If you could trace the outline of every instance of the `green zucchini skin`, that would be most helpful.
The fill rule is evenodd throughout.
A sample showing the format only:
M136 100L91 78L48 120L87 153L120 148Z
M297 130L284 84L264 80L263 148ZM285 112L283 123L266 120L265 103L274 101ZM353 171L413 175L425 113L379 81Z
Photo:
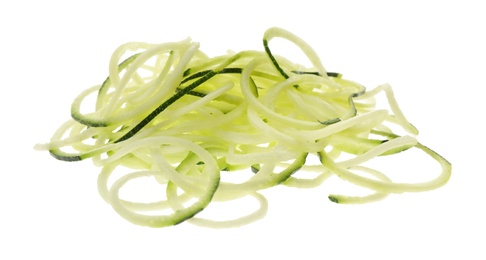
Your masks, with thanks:
M51 150L49 151L50 155L59 160L69 162L74 162L83 160L81 155L70 155L63 153L58 150Z

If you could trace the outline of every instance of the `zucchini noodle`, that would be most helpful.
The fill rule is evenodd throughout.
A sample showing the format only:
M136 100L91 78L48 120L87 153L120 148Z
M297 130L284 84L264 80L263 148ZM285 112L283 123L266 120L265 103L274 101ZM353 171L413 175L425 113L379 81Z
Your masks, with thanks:
M110 59L108 76L104 82L80 93L74 100L71 107L71 117L53 135L50 142L36 145L34 149L46 151L59 160L72 161L91 159L101 170L98 179L98 189L101 196L121 216L134 224L152 227L166 227L185 222L200 226L216 228L236 227L254 222L264 217L269 203L261 191L279 185L298 188L315 188L333 176L368 190L370 194L362 196L340 195L329 195L329 200L336 203L349 204L367 203L380 200L392 194L433 190L447 183L451 175L451 164L441 156L417 141L418 130L409 122L399 107L391 87L385 84L368 91L361 84L342 78L341 73L327 72L316 53L307 43L295 35L280 28L270 28L263 35L263 51L243 51L210 58L199 49L199 44L188 39L178 42L155 44L136 42L124 44L117 48ZM420 150L440 165L441 171L431 180L414 183L396 182L388 175L364 164L378 157L397 154L413 148ZM234 201L251 197L256 205L253 211L243 212L237 218L217 219L206 214L214 203L229 205ZM282 38L298 46L311 62L312 67L306 68L272 52L270 42L273 38ZM127 198L123 191L131 183L139 179L152 180L164 196L143 202ZM377 109L376 96L383 92L389 109ZM94 105L87 102L91 97L97 97ZM393 129L403 130L403 136Z

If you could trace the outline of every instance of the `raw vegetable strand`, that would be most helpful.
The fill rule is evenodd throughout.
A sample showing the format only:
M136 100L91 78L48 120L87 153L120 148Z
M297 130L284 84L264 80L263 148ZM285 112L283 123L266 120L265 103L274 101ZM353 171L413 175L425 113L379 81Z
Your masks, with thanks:
M401 110L389 85L381 85L368 91L361 84L342 78L341 73L327 72L316 53L307 43L295 35L280 28L270 28L263 36L263 51L245 51L210 57L199 49L199 44L188 39L178 42L155 44L137 42L124 44L117 48L110 59L108 76L105 81L82 92L74 100L71 107L72 119L65 122L54 134L49 143L36 145L34 149L48 151L52 156L62 161L77 161L91 158L95 165L102 168L98 178L98 189L101 196L121 216L134 224L152 227L166 227L184 222L212 228L225 228L245 225L263 218L268 210L268 202L261 191L279 185L300 188L315 188L333 176L372 191L366 196L329 195L329 200L336 203L366 203L381 200L393 193L418 192L435 189L447 183L451 175L451 163L417 140L418 130L410 124ZM364 164L378 157L394 155L410 149L421 150L441 165L441 173L432 180L415 183L396 182L388 175ZM214 219L204 214L214 203L229 203L247 198L255 199L258 206L252 211L227 219ZM274 38L284 38L299 47L313 65L306 68L272 52L270 42ZM126 198L123 190L142 179L151 180L165 195L146 202ZM376 95L384 93L389 109L376 109ZM84 112L91 97L97 97L91 112ZM392 128L404 130L408 135L399 136Z

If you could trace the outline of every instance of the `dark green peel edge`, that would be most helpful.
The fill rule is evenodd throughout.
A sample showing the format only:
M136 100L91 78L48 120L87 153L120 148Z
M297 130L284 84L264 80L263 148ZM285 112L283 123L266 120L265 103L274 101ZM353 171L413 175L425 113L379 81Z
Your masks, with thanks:
M322 76L319 72L315 72L299 71L293 70L292 73L300 75L310 74L311 75ZM326 75L330 77L336 77L340 78L342 75L342 74L335 72L327 72Z
M263 43L265 51L270 59L272 63L282 76L286 79L290 78L289 77L284 71L278 63L271 51L268 45L268 41L265 39L263 39Z
M294 161L293 163L280 173L279 174L280 177L277 181L278 185L284 182L288 179L295 173L300 170L305 163L308 155L308 153L301 153Z
M328 196L328 199L332 202L339 204L339 202L337 198L333 196L329 195L331 196Z
M126 140L130 138L138 132L155 118L159 114L172 104L192 90L208 80L218 73L214 71L209 71L206 75L200 78L196 81L189 85L189 86L182 89L170 98L164 102L158 107L154 110L146 117L133 128L115 142L116 143Z
M71 155L58 151L60 150L56 150L52 149L54 150L49 150L50 155L59 160L68 162L72 162L84 160L83 159L81 155Z
M339 122L342 120L339 118L334 118L324 121L320 121L318 120L319 123L325 125L331 125Z

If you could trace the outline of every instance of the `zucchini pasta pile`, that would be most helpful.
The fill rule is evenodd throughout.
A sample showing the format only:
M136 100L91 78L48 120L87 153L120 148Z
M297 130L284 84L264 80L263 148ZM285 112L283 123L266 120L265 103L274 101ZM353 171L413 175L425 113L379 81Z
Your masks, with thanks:
M114 51L109 64L109 74L105 81L82 92L71 104L71 118L56 131L48 143L35 145L35 149L49 151L52 156L62 161L75 161L90 159L102 169L97 181L101 197L123 217L134 224L152 227L165 227L187 222L197 225L216 228L241 226L263 218L267 210L267 201L260 191L279 185L303 188L317 187L329 177L335 175L348 182L370 190L370 194L365 196L330 195L329 200L338 203L364 203L378 200L394 193L428 191L444 185L451 176L451 163L417 141L418 130L406 120L397 103L391 87L385 84L368 91L362 85L343 78L341 74L326 71L315 51L304 40L281 28L270 28L264 34L262 51L250 50L210 57L199 49L199 44L188 39L182 41L157 44L134 42L123 44ZM429 181L416 183L397 183L383 173L363 164L379 156L390 156L412 148L421 150L441 165L441 172ZM203 218L197 215L213 202L228 202L249 196L259 202L257 210L233 219L216 220ZM126 184L147 176L160 187L162 197L151 201L137 201L124 198L121 194ZM276 38L285 39L299 47L313 66L305 67L271 51L271 41ZM383 92L390 109L376 109L376 96ZM240 181L230 181L234 175L241 175ZM396 128L402 129L405 134L397 134Z

